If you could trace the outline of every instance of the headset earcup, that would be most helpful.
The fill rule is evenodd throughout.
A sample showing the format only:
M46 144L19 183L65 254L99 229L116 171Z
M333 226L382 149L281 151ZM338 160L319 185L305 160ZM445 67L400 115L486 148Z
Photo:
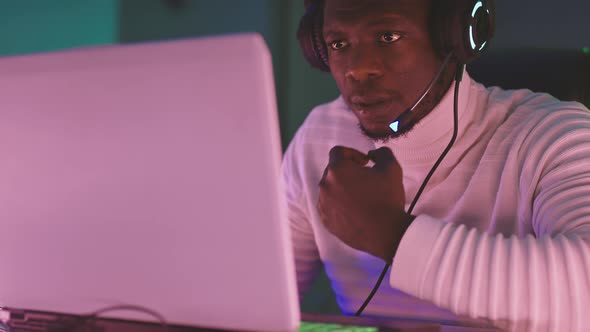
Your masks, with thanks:
M323 8L316 2L311 2L306 7L306 11L300 21L297 33L297 37L305 59L310 63L312 67L328 72L330 71L328 63L328 58L327 51L325 47L322 34L323 14Z
M434 44L438 51L440 56L444 56L452 50L457 61L461 63L466 64L472 61L478 57L488 48L495 31L495 4L494 0L456 0L453 7L445 1L434 0L433 4L431 32Z
M466 60L464 64L472 61L481 55L489 46L491 40L495 32L495 4L493 0L476 0L467 7L467 11L464 15L463 32L464 37L463 40L464 55Z

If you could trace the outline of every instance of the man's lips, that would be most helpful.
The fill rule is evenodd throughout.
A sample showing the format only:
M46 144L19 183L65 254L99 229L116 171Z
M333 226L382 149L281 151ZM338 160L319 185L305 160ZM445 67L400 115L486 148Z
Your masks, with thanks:
M350 105L359 118L360 121L366 125L372 124L377 125L377 124L387 126L396 119L392 113L392 107L394 103L394 96L383 94L373 94L371 95L354 95L349 98Z
M355 97L350 98L352 108L359 113L361 116L371 118L371 119L378 118L383 118L389 115L390 108L392 101L391 97Z
M373 106L383 104L391 101L391 96L385 95L379 95L367 96L355 95L350 98L350 102L354 105L365 106Z

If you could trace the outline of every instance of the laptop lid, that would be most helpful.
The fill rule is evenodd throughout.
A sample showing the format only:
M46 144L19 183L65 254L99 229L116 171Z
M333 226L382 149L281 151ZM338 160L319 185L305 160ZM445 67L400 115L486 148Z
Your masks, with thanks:
M298 328L299 312L294 269L280 178L281 148L270 52L259 34L243 34L167 42L94 48L46 54L0 59L0 254L0 307L80 314L117 304L140 305L156 311L173 324L262 331L290 331ZM152 321L145 314L122 311L106 313L106 317Z

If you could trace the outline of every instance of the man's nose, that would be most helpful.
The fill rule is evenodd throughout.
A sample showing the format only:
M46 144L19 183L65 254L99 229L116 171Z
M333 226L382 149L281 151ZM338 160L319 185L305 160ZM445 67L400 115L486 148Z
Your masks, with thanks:
M349 79L361 82L363 82L381 77L383 74L382 69L377 60L376 57L368 52L359 51L352 55L351 60L349 63L348 69L346 72L346 78Z

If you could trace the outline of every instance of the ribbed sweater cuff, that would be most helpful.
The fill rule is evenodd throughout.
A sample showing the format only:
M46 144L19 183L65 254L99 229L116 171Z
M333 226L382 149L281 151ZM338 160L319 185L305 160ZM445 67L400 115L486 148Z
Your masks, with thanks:
M416 217L404 235L393 260L390 278L390 284L392 287L419 298L419 294L425 270L428 265L428 261L431 256L432 250L445 224L444 222L426 215L421 215Z

